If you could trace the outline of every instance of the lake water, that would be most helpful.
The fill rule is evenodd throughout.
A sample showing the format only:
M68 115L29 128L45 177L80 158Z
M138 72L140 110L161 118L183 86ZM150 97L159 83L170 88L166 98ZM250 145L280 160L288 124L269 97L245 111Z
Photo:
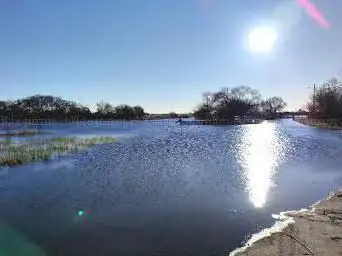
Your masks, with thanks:
M90 123L46 126L42 129L54 133L46 136L79 136L112 135L118 138L118 143L97 146L86 152L45 163L34 163L10 169L0 169L0 224L4 223L29 242L38 246L48 255L223 255L241 244L253 233L273 224L272 214L291 209L305 208L342 185L342 133L338 131L321 130L302 125L290 120L267 122L256 125L230 126L181 126L171 120L161 121Z

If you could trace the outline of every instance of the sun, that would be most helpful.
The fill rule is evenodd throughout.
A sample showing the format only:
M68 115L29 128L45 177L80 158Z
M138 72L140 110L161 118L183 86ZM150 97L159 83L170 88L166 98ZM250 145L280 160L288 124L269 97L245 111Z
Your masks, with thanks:
M251 51L256 52L268 52L272 50L277 40L278 35L274 29L275 28L269 27L259 27L255 28L249 33L248 38L248 46Z

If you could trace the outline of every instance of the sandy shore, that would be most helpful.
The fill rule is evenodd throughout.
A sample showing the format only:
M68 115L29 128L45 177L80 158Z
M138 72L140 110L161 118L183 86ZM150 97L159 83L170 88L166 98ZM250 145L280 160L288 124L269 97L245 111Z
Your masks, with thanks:
M278 219L274 226L259 233L252 236L245 246L230 253L231 256L239 256L246 255L250 256L259 255L304 255L327 256L342 255L342 190L330 194L323 200L314 204L310 209L306 209L295 211L283 212L278 216L273 216Z

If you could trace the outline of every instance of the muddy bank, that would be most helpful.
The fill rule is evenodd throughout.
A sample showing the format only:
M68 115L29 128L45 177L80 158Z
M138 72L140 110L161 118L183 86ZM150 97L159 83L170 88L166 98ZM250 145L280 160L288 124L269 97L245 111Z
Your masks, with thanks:
M342 190L330 194L323 200L314 204L310 209L305 209L297 211L291 211L282 213L278 216L273 216L278 219L272 228L266 229L259 233L252 236L245 246L230 253L231 256L240 256L244 255L248 256L261 255L306 255L325 256L342 255Z

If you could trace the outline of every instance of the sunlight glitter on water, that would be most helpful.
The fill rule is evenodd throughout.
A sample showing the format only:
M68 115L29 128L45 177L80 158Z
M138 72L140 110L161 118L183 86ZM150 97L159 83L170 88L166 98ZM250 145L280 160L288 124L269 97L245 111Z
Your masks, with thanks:
M242 167L244 179L245 179L250 200L256 208L263 207L266 201L268 192L273 185L274 187L274 179L275 169L278 165L284 150L284 146L277 132L275 123L269 122L264 122L261 124L248 126L243 134L242 143L239 151L240 163Z

